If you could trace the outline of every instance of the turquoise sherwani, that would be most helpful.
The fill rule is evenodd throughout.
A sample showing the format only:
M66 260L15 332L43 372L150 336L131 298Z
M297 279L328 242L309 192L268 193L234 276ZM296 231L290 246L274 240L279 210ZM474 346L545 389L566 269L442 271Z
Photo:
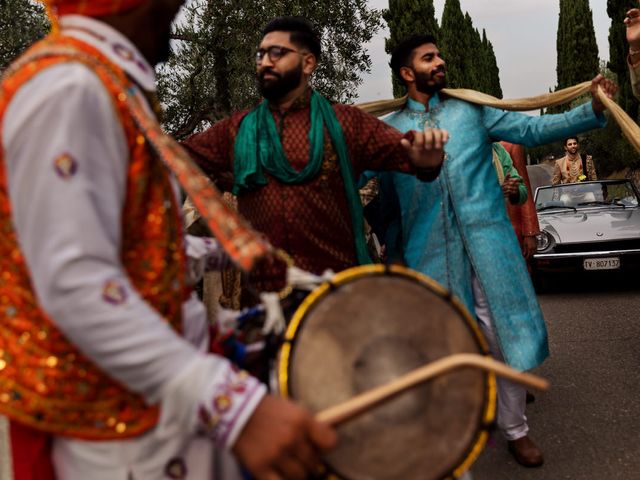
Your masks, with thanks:
M532 146L552 142L605 124L604 116L596 116L590 102L563 114L537 117L472 104L451 98L443 99L436 95L430 99L428 113L423 105L410 99L405 109L388 116L386 122L403 132L423 129L425 125L446 130L451 134L445 149L446 155L442 170L436 182L424 183L407 174L387 172L381 174L381 199L396 198L401 212L400 238L397 242L408 266L430 276L453 292L473 313L472 270L476 273L486 295L502 350L507 363L516 368L526 370L541 364L548 355L547 333L543 317L520 249L505 208L504 199L492 161L492 142L502 140ZM388 248L394 248L394 241L389 241Z

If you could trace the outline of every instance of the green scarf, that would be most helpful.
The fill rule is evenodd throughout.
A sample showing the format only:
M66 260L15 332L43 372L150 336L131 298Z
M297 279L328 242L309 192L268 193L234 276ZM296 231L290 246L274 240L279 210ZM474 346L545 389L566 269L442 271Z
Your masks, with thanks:
M237 195L268 184L263 169L279 181L286 184L299 184L312 180L319 173L324 157L324 128L326 127L338 158L354 233L355 246L358 264L371 264L364 234L363 210L356 184L342 128L329 101L313 90L310 103L311 125L309 134L310 150L310 158L308 164L299 172L292 167L285 155L275 122L266 100L258 107L245 116L240 126L234 148L234 182L233 193Z

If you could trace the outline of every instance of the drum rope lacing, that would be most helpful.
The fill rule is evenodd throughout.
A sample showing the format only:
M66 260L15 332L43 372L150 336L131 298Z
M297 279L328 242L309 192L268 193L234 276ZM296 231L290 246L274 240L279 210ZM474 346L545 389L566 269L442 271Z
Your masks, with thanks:
M282 295L278 292L262 292L260 296L261 304L240 311L220 308L215 321L217 328L223 335L239 329L249 320L261 315L265 316L264 323L261 334L266 335L272 334L281 335L287 326L281 303ZM287 289L290 293L294 289L312 291L320 285L333 280L335 273L328 269L320 276L291 265L287 270ZM263 340L246 346L246 351L255 351L261 349L264 345Z

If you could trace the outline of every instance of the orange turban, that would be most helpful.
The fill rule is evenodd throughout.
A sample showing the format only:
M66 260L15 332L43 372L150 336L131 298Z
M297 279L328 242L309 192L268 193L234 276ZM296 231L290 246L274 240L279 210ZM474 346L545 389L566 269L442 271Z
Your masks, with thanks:
M79 14L94 17L120 13L130 10L142 4L148 0L48 0L47 3L57 11L58 15L73 14Z

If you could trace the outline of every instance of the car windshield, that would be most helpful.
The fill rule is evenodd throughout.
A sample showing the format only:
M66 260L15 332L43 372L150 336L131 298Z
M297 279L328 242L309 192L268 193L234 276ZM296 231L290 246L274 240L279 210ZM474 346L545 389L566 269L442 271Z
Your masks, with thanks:
M638 197L631 183L626 180L612 182L591 182L557 185L539 188L536 193L536 210L570 209L571 210L602 205L609 205L621 207L637 207L639 203Z

